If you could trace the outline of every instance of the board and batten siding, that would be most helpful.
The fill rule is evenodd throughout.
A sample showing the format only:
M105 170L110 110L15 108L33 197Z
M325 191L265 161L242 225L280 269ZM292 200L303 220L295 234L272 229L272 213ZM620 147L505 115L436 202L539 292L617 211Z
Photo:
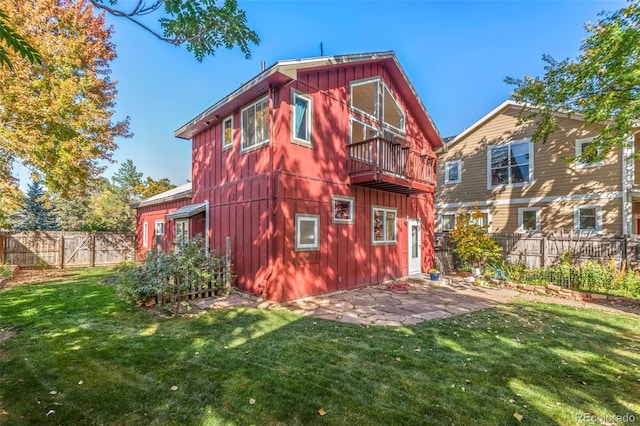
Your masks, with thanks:
M491 211L491 232L518 232L518 209L524 207L541 207L542 232L572 232L575 204L602 206L603 226L602 232L622 233L622 219L621 214L622 202L620 193L622 178L621 154L619 150L612 151L606 158L604 166L580 168L565 159L576 156L576 139L596 136L595 130L582 129L583 121L571 119L560 119L558 130L551 135L546 143L536 143L532 145L533 159L533 174L531 183L523 186L502 186L488 189L488 154L490 146L505 145L513 141L529 140L534 129L532 125L517 126L517 108L505 108L449 147L448 152L440 154L438 166L438 190L436 202L437 214L471 210L476 202L480 209ZM444 172L446 161L461 160L461 183L445 184Z

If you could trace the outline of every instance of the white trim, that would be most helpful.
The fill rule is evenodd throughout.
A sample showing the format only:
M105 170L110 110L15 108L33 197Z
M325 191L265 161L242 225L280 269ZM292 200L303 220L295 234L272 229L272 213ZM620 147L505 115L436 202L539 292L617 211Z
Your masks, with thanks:
M378 206L372 206L371 211L371 241L372 245L386 245L397 244L398 235L397 228L397 222L398 218L397 213L397 209L388 207ZM383 211L383 240L375 240L375 211ZM386 213L393 212L395 217L394 226L394 240L387 240L386 237L387 232L386 221Z
M456 212L448 211L444 211L446 212L441 212L438 216L438 228L440 232L446 232L452 230L456 228ZM443 229L443 216L453 216L453 227L448 229Z
M222 120L221 130L222 150L224 151L229 149L233 147L234 141L234 118L233 114L230 115L226 117L225 117L223 121ZM229 143L227 143L226 138L225 127L225 123L230 120L231 124L231 139Z
M240 110L240 131L241 133L240 152L243 153L249 152L269 144L270 140L270 122L267 123L267 137L266 139L255 144L247 147L243 146L245 145L244 124L244 120L243 116L245 111L267 100L267 104L266 107L269 112L269 100L268 95L257 100L252 103L247 105ZM267 120L270 120L270 114L267 114Z
M348 224L353 224L355 219L354 214L354 210L355 200L353 197L333 195L331 205L331 215L333 223ZM335 200L349 202L350 207L349 214L349 219L337 219L335 216Z
M381 123L382 127L385 127L404 135L406 134L406 114L403 110L400 104L392 92L387 84L382 80L382 89L380 94L382 109L379 122ZM402 128L398 128L389 123L385 122L384 118L385 110L385 103L384 99L385 93L384 94L385 89L387 91L402 115Z
M498 200L493 200L466 202L459 202L438 204L434 207L438 209L457 208L479 206L494 206L520 204L534 204L564 201L575 201L598 200L603 199L608 200L622 198L622 191L617 191L615 192L596 193L586 194L575 194L559 196L532 197L528 198L518 198Z
M439 222L438 225L439 232L448 231L450 230L444 230L441 228L442 224L442 216L447 215L454 215L454 228L451 229L456 229L459 215L472 215L475 211L475 209L471 210L450 210L442 211L438 213ZM477 212L487 215L487 232L492 232L492 221L493 217L491 209L478 209ZM474 209L478 204L473 204ZM475 221L471 218L471 224Z
M523 207L518 209L518 233L541 232L541 207ZM524 212L530 212L535 211L535 217L536 225L535 230L526 230L522 227L524 227Z
M602 206L597 204L587 204L583 205L578 205L574 206L574 232L577 233L588 231L601 232L602 228ZM580 229L580 209L590 208L595 209L595 218L596 220L595 229Z
M365 127L374 130L376 135L373 137L376 137L380 136L380 130L376 127L356 117L351 116L350 119L349 140L349 144L353 143L353 139L352 135L353 131L353 121L357 122ZM365 137L364 139L360 139L359 141L368 139Z
M148 247L149 233L149 229L148 222L146 221L144 222L143 223L143 248L147 248Z
M312 137L313 98L306 94L293 88L291 88L291 136L291 141L306 146L312 146ZM296 116L295 112L296 108L295 102L296 98L300 98L308 102L308 108L306 114L308 130L307 131L309 140L298 138L295 133L295 128Z
M422 225L420 219L414 218L407 218L406 222L407 224L407 253L408 255L407 272L409 275L418 274L422 273L422 246L421 242L422 238ZM417 260L414 261L417 262L417 266L412 264L412 260L415 259L412 255L412 249L414 248L412 245L413 240L412 235L412 228L416 224L418 228L417 242L416 240L417 254ZM413 265L416 269L411 269Z
M314 251L319 250L319 244L320 234L319 230L320 226L320 215L310 214L301 214L295 213L295 251ZM300 221L303 220L310 221L314 223L314 238L315 242L308 244L304 244L300 242L300 228L301 230Z
M163 235L165 234L165 221L163 220L156 220L154 224L154 236ZM161 224L162 224L162 232L159 233L158 230L158 225Z
M381 79L378 77L372 77L374 78L369 78L357 80L353 80L349 82L349 107L352 111L364 116L372 119L376 121L379 121L380 112L381 108L380 101L380 87ZM375 107L375 115L371 115L371 114L365 111L361 110L353 105L353 87L356 86L368 84L373 82L377 82L376 98Z
M529 186L533 183L534 173L534 160L533 145L531 141L527 139L523 139L519 140L514 140L504 144L494 145L487 146L487 189L493 189L508 188ZM511 158L511 147L514 145L523 144L526 143L529 151L528 174L526 182L522 182L501 184L493 184L492 179L491 153L494 148L508 148L508 158ZM508 167L510 172L512 166L510 164ZM510 176L508 180L511 180Z
M445 184L454 184L461 183L462 179L461 172L462 174L462 164L461 160L449 160L451 161L446 161L444 166L445 176ZM455 166L458 168L458 178L455 180L450 180L449 177L449 170Z
M576 156L575 164L575 168L579 170L580 169L585 169L599 167L603 166L605 164L604 160L597 162L592 163L588 163L580 162L578 158L583 152L582 145L584 143L590 143L596 138L592 137L586 138L575 139L575 158ZM598 154L601 154L601 149L598 149Z

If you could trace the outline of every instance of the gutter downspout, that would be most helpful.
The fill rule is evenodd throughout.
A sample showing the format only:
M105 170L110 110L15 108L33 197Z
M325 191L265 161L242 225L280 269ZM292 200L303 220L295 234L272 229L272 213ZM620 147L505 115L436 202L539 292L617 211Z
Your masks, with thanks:
M205 206L205 227L206 231L205 246L205 251L208 258L210 255L210 209L209 200L205 198L204 202Z
M622 173L622 231L623 235L630 235L633 231L633 212L631 194L632 187L634 182L635 168L635 158L633 157L635 145L634 138L636 133L632 133L629 137L628 145L623 146L622 151L623 160L622 163L623 168Z

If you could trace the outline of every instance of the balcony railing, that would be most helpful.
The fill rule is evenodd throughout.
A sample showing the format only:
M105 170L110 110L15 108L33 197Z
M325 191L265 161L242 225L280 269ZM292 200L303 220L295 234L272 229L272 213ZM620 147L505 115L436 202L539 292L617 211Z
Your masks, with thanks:
M377 137L348 145L349 155L349 175L352 184L407 194L412 194L435 191L436 183L436 155L431 151L426 151L422 153L412 150L406 142L399 139L393 141Z

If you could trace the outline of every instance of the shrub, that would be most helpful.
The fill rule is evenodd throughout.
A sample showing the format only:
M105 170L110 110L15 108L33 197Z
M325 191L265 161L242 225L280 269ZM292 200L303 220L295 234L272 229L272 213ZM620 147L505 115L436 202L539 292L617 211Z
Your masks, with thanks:
M0 279L7 278L12 276L12 272L10 267L8 264L0 263Z
M455 246L452 252L459 257L461 261L470 263L481 268L484 262L498 262L502 260L502 249L491 236L488 235L486 226L479 225L477 222L482 216L477 208L469 215L458 215L456 228L449 233L451 239Z

